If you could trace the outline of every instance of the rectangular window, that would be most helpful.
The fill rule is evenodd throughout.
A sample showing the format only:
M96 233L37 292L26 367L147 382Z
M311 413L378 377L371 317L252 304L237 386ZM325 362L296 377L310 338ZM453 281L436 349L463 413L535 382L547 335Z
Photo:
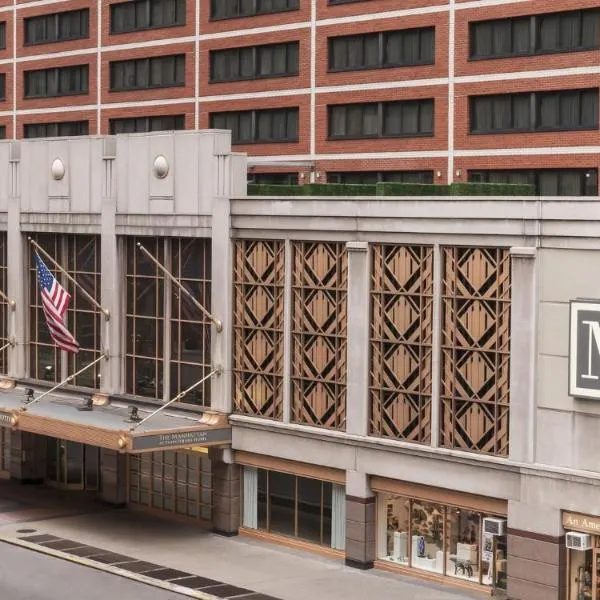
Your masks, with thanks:
M6 139L6 126L4 125L0 125L0 139Z
M432 136L434 124L434 100L429 98L424 100L415 100L358 104L332 105L328 106L329 139L344 139L398 137Z
M234 111L218 113L211 113L210 117L211 129L229 129L232 133L232 143L237 144L249 143L298 142L298 108L284 108L282 109L261 109L245 111Z
M57 137L89 135L89 123L86 119L81 121L76 121L53 123L46 123L24 124L24 138L36 138Z
M4 21L0 22L0 49L6 49L6 23L7 22Z
M224 82L266 78L270 78L297 75L299 68L299 42L290 42L289 43L275 44L211 51L210 54L211 82Z
M88 79L89 65L78 65L74 66L52 68L39 70L25 71L24 78L25 98L32 98L53 97L84 94L88 94Z
M594 89L523 93L470 97L471 133L522 132L564 130L598 129L598 88Z
M600 46L599 32L600 9L585 9L573 11L485 21L470 23L470 55L472 59L483 59L586 50L595 49Z
M6 74L4 73L0 73L0 101L4 101L6 98Z
M424 171L368 171L336 172L327 172L327 183L350 184L375 184L381 182L408 183L429 184L433 184L433 171L426 170Z
M247 183L252 184L283 185L298 185L298 173L280 172L270 173L266 173L248 173Z
M538 194L550 196L598 196L598 171L594 168L584 169L542 169L520 170L472 170L468 172L468 180L472 182L495 183L528 184L534 185Z
M24 20L25 45L32 45L81 39L89 37L89 9L76 10L42 15L26 18Z
M398 67L414 65L435 64L435 27L428 27L394 31L329 38L329 67L330 71L362 70L366 69Z
M300 0L211 0L211 9L210 16L211 20L225 19L254 16L256 15L281 12L299 9Z
M110 24L112 34L117 34L155 28L161 28L185 25L186 21L186 5L185 0L135 0L110 5Z
M169 87L185 85L185 54L121 61L110 62L110 91L121 91Z
M135 118L117 118L109 120L110 135L129 133L134 133L160 131L181 130L185 129L185 115L169 115L167 116L137 117Z

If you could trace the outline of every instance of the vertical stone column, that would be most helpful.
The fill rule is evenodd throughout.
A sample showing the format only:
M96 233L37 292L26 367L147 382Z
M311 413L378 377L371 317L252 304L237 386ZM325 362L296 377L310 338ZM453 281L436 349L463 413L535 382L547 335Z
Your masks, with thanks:
M507 561L508 597L512 600L562 600L566 599L567 575L565 540L562 529L560 510L540 505L539 503L531 504L521 501L509 501L508 520L509 525L507 545L508 551Z
M108 394L120 392L121 376L121 366L123 358L121 345L123 320L120 289L124 282L121 271L121 261L119 257L116 230L116 191L115 182L116 142L115 138L105 138L103 142L103 188L101 222L101 306L109 310L110 316L108 322L102 316L101 349L109 351L109 360L101 362L101 392Z
M367 475L356 471L347 471L346 476L346 565L361 569L369 569L373 567L376 551L376 499L370 488Z
M536 249L532 247L514 247L510 249L511 259L511 312L510 329L511 343L510 366L510 406L509 457L513 460L521 462L535 462L535 410L536 336L537 324L536 289Z
M106 503L117 506L124 506L127 501L127 456L116 451L105 449L101 449L101 477L102 485L100 493L100 498Z
M35 434L19 431L12 431L10 441L11 448L10 467L10 477L24 484L29 483L36 484L43 483L46 472L46 446L44 437Z
M211 461L213 490L212 495L213 502L212 515L213 531L223 536L234 536L238 534L241 518L241 470L239 465L233 464L233 457L230 449L223 450L211 449L209 454Z
M10 377L19 379L26 376L26 319L29 303L26 295L27 289L26 285L27 279L25 270L26 252L30 252L29 243L23 238L20 225L20 198L19 194L20 158L20 142L13 141L10 148L8 205L7 224L7 246L9 250L7 254L7 289L4 290L10 299L15 301L15 310L9 310L8 319L8 334L16 343L8 351L8 373Z
M369 367L369 319L370 315L369 304L369 282L370 272L369 247L367 242L348 242L346 246L348 254L347 347L347 389L346 412L346 429L348 433L366 436L368 432L369 412L369 396L368 389Z

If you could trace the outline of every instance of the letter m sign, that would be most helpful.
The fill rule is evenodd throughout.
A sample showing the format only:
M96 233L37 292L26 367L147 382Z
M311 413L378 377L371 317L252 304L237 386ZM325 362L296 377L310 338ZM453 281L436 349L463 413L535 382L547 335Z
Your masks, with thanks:
M570 302L570 333L569 356L569 395L581 398L600 399L600 301L589 300L576 300Z

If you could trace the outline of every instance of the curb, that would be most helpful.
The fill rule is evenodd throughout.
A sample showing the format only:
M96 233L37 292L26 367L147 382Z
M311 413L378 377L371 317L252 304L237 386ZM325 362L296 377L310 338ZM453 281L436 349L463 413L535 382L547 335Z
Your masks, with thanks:
M24 548L46 555L76 564L112 574L154 587L159 588L188 597L203 600L223 600L222 598L198 590L194 590L177 584L156 579L140 574L135 573L122 569L117 566L112 566L97 562L87 558L75 556L61 551L41 546L26 541L8 537L0 536L0 542Z

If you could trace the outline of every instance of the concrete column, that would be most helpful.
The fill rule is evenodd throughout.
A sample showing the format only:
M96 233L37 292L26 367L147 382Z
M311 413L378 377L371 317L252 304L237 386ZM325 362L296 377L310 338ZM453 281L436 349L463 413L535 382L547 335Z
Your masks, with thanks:
M361 435L367 435L369 420L369 394L368 390L369 376L369 333L370 321L369 298L369 281L370 275L369 246L367 242L348 242L346 246L348 254L347 344L347 389L346 412L346 432Z
M536 249L532 247L512 247L511 252L511 315L510 330L511 342L510 365L510 406L509 457L513 460L523 462L535 462L535 389L537 313L536 302Z
M46 448L45 437L26 432L18 431L12 431L10 441L11 448L10 469L10 477L24 484L29 483L36 484L43 483L46 472Z
M101 306L109 310L110 316L108 322L102 317L101 348L109 351L110 358L106 361L101 361L101 380L100 391L107 394L113 394L121 391L121 367L123 359L122 338L122 329L125 324L122 316L123 312L120 292L124 283L122 276L121 262L118 250L116 230L116 203L115 166L116 146L114 138L106 138L104 142L103 168L104 172L101 223Z
M512 600L564 600L566 596L567 578L565 541L562 529L560 510L541 505L516 502L509 502L508 521L509 525L507 545L508 551L507 561L508 597Z
M346 476L346 565L361 569L372 569L376 554L376 499L370 488L367 474L354 471L347 471Z
M102 483L100 497L106 503L117 506L124 506L127 501L127 456L112 450L105 449L101 449L101 468L101 479Z
M292 367L292 307L293 303L292 284L293 254L293 248L290 240L285 240L284 269L284 313L283 336L284 351L283 370L283 423L290 423L292 420L292 387L291 383Z
M9 298L15 301L15 311L9 310L8 321L8 328L9 338L13 338L16 344L8 350L8 375L13 378L22 378L26 376L26 321L29 304L27 296L27 280L25 264L27 255L24 250L29 251L29 244L22 234L20 224L20 201L18 184L20 169L20 142L11 142L9 172L9 189L7 223L7 287L5 291Z
M229 414L232 410L231 367L232 313L232 253L230 235L230 203L227 197L217 197L213 200L212 221L212 267L211 312L222 322L222 329L219 333L216 327L212 325L211 336L211 354L213 367L221 367L221 374L211 377L211 410Z
M210 453L213 485L212 500L213 498L212 515L213 531L224 536L233 536L238 534L241 521L241 469L239 465L233 464L232 453L229 449L225 450L211 449Z

